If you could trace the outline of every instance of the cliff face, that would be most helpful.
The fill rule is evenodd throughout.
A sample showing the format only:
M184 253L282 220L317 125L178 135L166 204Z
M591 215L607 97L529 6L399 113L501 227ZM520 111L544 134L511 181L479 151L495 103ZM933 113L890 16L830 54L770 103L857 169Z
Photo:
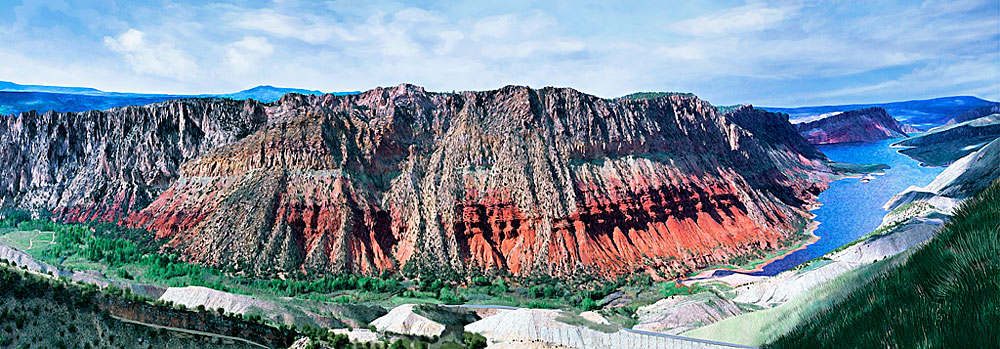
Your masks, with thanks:
M796 124L797 129L804 139L813 144L828 144L852 142L870 142L894 138L907 137L904 127L881 107L874 107L848 111L813 121Z
M0 207L12 207L53 209L66 221L114 220L129 212L143 208L157 196L159 192L173 184L181 164L200 155L206 151L239 139L252 132L266 120L262 106L253 101L205 100L174 101L135 107L126 107L77 113L24 113L18 116L5 116L0 125Z
M676 272L722 262L736 255L777 248L789 240L808 216L806 208L826 183L825 157L801 139L783 116L743 107L725 115L693 96L610 101L569 89L508 87L492 91L451 94L428 93L418 87L403 85L349 96L288 95L273 104L240 108L241 120L252 120L239 130L256 131L236 141L237 134L223 133L176 158L179 169L167 188L147 206L120 205L95 218L127 216L121 224L146 228L169 240L169 246L190 261L266 273L288 271L373 273L404 268L432 272L436 270L505 270L517 274L540 273L562 276L580 271L611 275L637 270ZM67 200L52 202L64 212L90 212Z

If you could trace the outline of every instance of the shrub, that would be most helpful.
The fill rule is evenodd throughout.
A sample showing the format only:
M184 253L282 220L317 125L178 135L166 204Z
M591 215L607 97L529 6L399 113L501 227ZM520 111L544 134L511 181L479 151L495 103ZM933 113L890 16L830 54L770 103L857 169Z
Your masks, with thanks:
M348 335L344 334L336 334L331 338L330 342L333 347L338 348L345 348L351 343Z
M487 347L487 341L485 337L477 333L469 332L464 332L462 335L462 340L466 347L472 349L482 349Z
M122 278L130 280L133 280L134 278L127 270L123 269L118 269L117 271L117 275Z

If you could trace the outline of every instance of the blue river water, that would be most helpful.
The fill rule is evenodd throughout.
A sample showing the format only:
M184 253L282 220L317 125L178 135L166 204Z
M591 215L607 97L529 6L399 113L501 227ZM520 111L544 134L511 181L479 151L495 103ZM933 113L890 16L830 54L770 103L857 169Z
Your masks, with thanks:
M898 148L891 148L890 145L898 139L866 143L851 143L816 146L832 160L839 162L864 164L879 163L891 166L883 175L877 176L869 182L862 182L857 178L847 178L832 182L829 189L817 196L821 206L813 212L819 225L814 233L820 238L815 242L782 258L765 265L762 270L746 274L753 275L772 276L815 258L820 257L833 250L873 231L879 226L886 211L881 207L896 194L912 185L925 186L944 170L944 167L927 167L919 166L919 162L897 152ZM715 272L715 276L723 276L731 272L720 270Z

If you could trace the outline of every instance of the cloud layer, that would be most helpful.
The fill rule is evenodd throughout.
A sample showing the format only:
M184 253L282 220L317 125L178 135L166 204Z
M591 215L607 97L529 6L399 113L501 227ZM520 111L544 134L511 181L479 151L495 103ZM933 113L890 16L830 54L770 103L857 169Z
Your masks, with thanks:
M552 2L540 6L516 0L478 5L431 1L416 5L394 2L315 2L278 0L247 6L199 2L87 1L85 6L76 2L27 0L0 6L0 39L6 43L0 49L0 79L26 83L92 86L107 90L186 93L225 92L266 84L334 91L351 91L408 82L443 91L491 89L510 84L569 86L607 97L638 91L689 91L718 104L796 105L885 101L955 95L970 95L1000 100L1000 5L996 1L854 2L787 1L773 2L674 4L655 2Z

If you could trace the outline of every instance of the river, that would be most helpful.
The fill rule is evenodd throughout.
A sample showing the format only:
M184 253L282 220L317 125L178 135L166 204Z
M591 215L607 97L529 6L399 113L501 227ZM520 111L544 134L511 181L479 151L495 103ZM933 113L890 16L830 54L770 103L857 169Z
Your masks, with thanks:
M759 271L745 274L760 276L772 276L815 258L820 257L841 246L857 239L875 230L880 224L886 211L881 207L892 197L910 186L926 186L945 168L920 166L919 162L897 152L898 148L889 147L899 139L893 139L876 142L864 143L851 143L816 146L833 161L849 163L881 163L891 166L883 175L877 176L869 182L862 182L857 178L847 178L832 182L829 189L817 196L821 206L813 212L819 225L813 233L820 238L806 247L767 264ZM716 276L724 276L725 272L716 271Z

